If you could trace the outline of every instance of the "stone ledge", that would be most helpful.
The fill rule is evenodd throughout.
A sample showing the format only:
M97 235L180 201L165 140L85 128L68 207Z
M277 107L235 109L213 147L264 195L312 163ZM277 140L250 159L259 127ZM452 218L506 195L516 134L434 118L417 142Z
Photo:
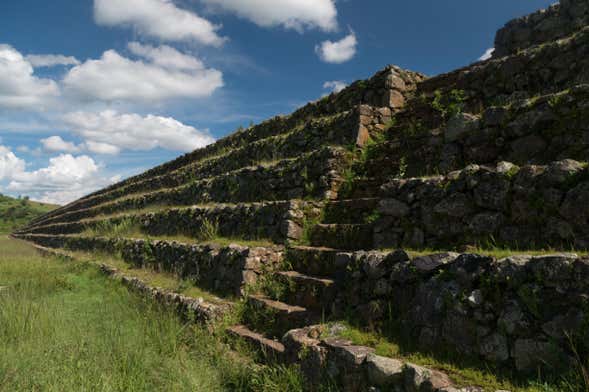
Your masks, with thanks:
M333 338L319 338L324 328L318 325L292 330L286 333L282 340L285 347L285 357L288 362L299 363L306 378L311 384L319 382L323 374L327 374L344 386L344 391L385 390L389 388L400 388L404 391L472 392L482 392L481 388L475 387L455 388L449 377L442 372L430 369L396 359L379 356L374 354L374 349L369 347L353 345L350 341Z
M170 241L149 241L138 239L115 239L62 236L26 235L18 237L48 248L64 248L80 251L95 251L113 254L119 251L124 260L137 266L172 273L183 279L189 280L200 286L221 294L228 294L240 296L246 285L255 283L262 272L266 270L272 270L282 259L283 252L281 247L267 248L252 248L235 245L222 247L207 245L191 245Z
M346 259L349 267L348 275L342 278L346 290L339 291L335 303L336 309L348 309L364 322L372 326L392 316L386 310L392 311L402 327L421 348L428 349L433 347L450 348L459 354L508 367L513 367L523 374L541 369L555 371L572 363L573 354L567 335L583 338L589 294L589 258L566 253L531 256L517 255L500 259L488 256L467 253L461 254L449 252L411 258L402 249L394 252L359 252L338 254L340 260Z

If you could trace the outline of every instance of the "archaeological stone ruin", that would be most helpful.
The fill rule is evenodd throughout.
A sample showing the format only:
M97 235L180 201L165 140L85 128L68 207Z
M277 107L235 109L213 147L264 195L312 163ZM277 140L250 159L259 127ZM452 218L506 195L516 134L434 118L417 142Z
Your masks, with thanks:
M475 386L458 385L446 373L375 354L375 348L355 344L338 336L338 321L350 321L372 330L393 320L403 336L424 351L446 350L525 375L561 371L574 365L577 352L589 349L589 231L589 1L563 0L559 4L509 23L497 33L493 58L433 78L389 65L374 76L295 111L240 130L212 144L52 211L13 234L48 250L88 251L118 256L134 266L172 273L230 301L245 301L249 309L237 324L228 326L229 333L261 350L268 361L299 364L311 386L327 372L345 390L444 391L478 391ZM194 304L181 296L151 292L206 321L221 316L224 306ZM151 291L137 282L128 281L141 291Z

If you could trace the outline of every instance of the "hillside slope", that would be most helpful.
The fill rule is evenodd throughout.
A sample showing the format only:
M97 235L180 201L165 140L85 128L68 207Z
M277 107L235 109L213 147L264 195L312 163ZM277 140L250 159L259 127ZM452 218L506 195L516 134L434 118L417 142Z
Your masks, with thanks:
M49 212L59 207L60 206L31 201L25 198L21 199L16 199L0 194L0 234L8 234L16 229L25 225L32 220Z
M589 152L589 3L585 0L570 0L510 23L497 35L497 56L433 78L392 66L287 116L272 119L226 137L216 143L90 195L39 218L15 235L46 247L120 255L126 263L147 269L168 272L221 295L232 295L248 306L230 333L251 343L275 359L300 363L311 383L323 371L353 392L396 385L408 391L424 390L447 391L481 382L452 374L450 379L412 364L402 353L438 353L475 361L479 368L520 378L553 373L558 379L589 363ZM378 341L343 333L340 326L325 331L325 324L343 321L377 333L403 349L384 351ZM587 391L589 382L586 377L585 388L553 390ZM582 385L576 376L570 385Z

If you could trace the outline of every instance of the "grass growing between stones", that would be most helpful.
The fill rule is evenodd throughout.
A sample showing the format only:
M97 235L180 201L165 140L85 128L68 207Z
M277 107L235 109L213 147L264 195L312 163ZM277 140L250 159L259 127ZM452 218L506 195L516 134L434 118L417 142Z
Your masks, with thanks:
M228 246L232 244L249 247L271 247L277 245L269 239L262 238L256 239L247 239L236 237L226 237L218 235L218 225L214 222L207 221L203 222L202 229L195 237L180 234L176 235L151 235L142 231L139 224L135 223L132 219L125 219L115 224L109 221L101 221L96 227L87 229L80 236L89 237L128 238L152 240L173 241L190 244Z
M405 339L399 338L400 334L384 332L380 333L367 331L353 326L349 323L343 323L344 327L338 332L337 336L351 341L355 344L374 348L377 355L399 359L425 367L442 371L448 374L458 386L476 386L484 388L484 391L508 390L512 392L585 392L587 385L583 379L583 369L572 369L570 373L557 377L544 378L540 375L527 379L517 378L507 370L492 368L487 364L448 352L437 350L431 353L425 353L416 349L412 343Z
M422 249L418 249L402 248L408 253L411 258L418 257L451 251L454 251L458 253L470 253L493 257L499 259L511 256L518 255L540 256L552 254L571 253L577 254L580 257L589 255L589 252L585 251L580 251L573 249L567 250L546 248L548 249L534 249L530 250L522 249L515 249L496 247L469 247L465 252L461 252L465 249L459 250L437 249L430 248Z
M100 252L96 252L68 251L67 254L82 262L86 262L98 265L104 264L115 268L128 277L133 277L139 279L149 286L161 288L190 297L197 298L202 298L207 301L215 303L222 302L221 298L207 291L196 286L191 282L184 279L180 279L172 273L157 271L147 268L138 268L126 262L117 255Z
M182 324L177 317L151 302L130 293L117 282L102 276L98 269L86 262L65 262L52 258L41 258L28 244L0 237L0 286L7 287L0 292L0 391L230 391L302 391L301 377L295 368L256 366L248 358L247 353L233 354L219 339L200 327Z

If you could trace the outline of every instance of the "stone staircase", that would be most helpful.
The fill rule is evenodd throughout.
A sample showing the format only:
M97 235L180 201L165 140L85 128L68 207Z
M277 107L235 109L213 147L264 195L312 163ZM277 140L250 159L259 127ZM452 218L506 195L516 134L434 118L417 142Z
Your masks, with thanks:
M256 347L268 361L298 362L311 383L320 383L318 373L326 372L349 390L368 390L368 386L396 387L400 390L473 391L477 388L454 389L447 375L374 354L374 348L359 346L324 331L326 324L350 319L366 326L377 327L392 319L424 352L439 344L459 354L524 374L575 362L566 336L574 335L584 348L589 346L584 328L589 294L589 258L575 253L589 250L589 34L587 2L571 0L531 18L510 23L499 33L496 57L431 79L390 65L371 78L282 117L237 132L213 144L90 195L39 218L14 235L46 247L118 253L132 265L174 273L212 291L242 298L245 306L238 324L228 327L229 334ZM566 31L544 31L542 41L515 42L510 28L540 29L537 19L543 17L567 26ZM486 248L492 252L473 254L467 250Z

